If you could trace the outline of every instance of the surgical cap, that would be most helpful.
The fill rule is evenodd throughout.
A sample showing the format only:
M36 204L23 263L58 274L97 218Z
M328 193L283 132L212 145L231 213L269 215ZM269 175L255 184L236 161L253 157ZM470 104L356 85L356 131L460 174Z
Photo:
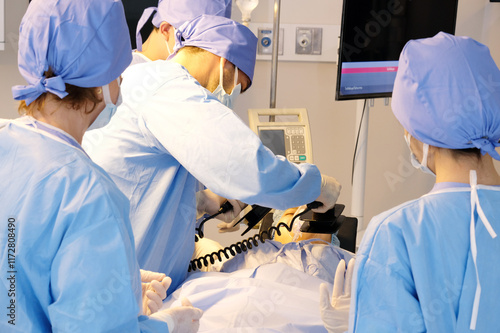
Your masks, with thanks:
M33 0L29 6L27 11L22 20L20 28L18 60L19 71L29 84L25 86L16 86L11 89L15 100L25 100L28 105L45 92L50 92L63 99L67 95L65 83L86 88L106 85L120 76L132 60L130 41L123 6L120 0ZM50 78L45 78L44 74L50 67L55 76Z
M175 47L169 59L175 55L179 49L185 46L194 46L203 49L228 60L246 74L252 82L255 67L257 43L257 37L246 27L241 24L229 19L223 17L207 15L203 15L185 23L176 31L175 40Z
M422 142L438 147L456 149L479 148L483 155L487 153L499 161L500 156L494 149L499 146L500 132L500 72L486 46L470 38L458 37L441 32L432 38L414 40L407 43L400 56L398 70L395 82L392 103L393 112L404 128L413 136Z
M192 20L196 17L204 14L231 18L232 0L159 0L158 7L148 7L143 13L138 23L136 33L137 50L142 51L142 39L140 31L154 12L152 23L155 27L159 28L162 22L167 22L175 28L179 28L184 22Z

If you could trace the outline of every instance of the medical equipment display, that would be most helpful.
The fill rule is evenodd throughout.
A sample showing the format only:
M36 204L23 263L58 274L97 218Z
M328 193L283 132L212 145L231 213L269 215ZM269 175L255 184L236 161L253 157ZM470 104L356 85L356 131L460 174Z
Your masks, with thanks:
M431 37L441 31L453 34L455 29L458 4L458 0L448 0L438 1L428 0L397 2L390 0L376 1L363 0L355 2L344 0L343 9L338 64L336 100L361 99L383 97L390 97L397 71L399 55L408 40L420 38Z
M139 1L131 0L123 0L122 2L125 10L125 14L129 31L132 47L134 50L136 47L136 31L137 25L139 21L144 10L149 7L156 7L158 4L158 0L143 0ZM143 38L144 42L152 31L153 31L152 16L148 21L146 26L141 32Z
M263 144L271 150L274 154L286 157L289 161L297 163L313 163L311 138L307 110L305 109L248 109L249 125L254 132L258 134Z

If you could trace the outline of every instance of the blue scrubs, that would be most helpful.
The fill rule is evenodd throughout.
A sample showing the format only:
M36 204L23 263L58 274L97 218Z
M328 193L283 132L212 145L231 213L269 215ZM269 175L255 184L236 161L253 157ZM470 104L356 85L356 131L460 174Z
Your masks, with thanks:
M24 117L14 121L0 120L0 187L0 258L2 277L0 287L0 303L3 309L0 324L1 332L147 332L168 330L165 323L139 315L142 294L139 270L135 255L132 232L128 217L128 202L104 171L92 162L74 139L59 129L36 121L32 118Z
M130 216L134 233L138 258L141 268L165 273L172 278L171 290L175 288L186 278L188 266L194 250L194 229L196 213L195 196L199 181L216 194L248 203L284 209L312 202L320 195L321 172L314 166L306 164L298 165L290 163L283 157L276 157L242 121L196 81L185 68L175 62L165 61L156 61L130 66L123 75L122 92L123 102L107 127L85 134L84 146L93 160L106 170L131 203Z
M469 185L453 183L438 183L430 193L416 200L408 202L377 216L370 222L357 255L356 269L354 273L350 317L350 332L470 332L473 304L477 285L476 270L470 250L471 193ZM482 288L478 311L476 332L497 332L500 326L500 289L498 285L500 278L500 239L492 237L475 213L475 228L477 244L477 265L479 280ZM486 216L495 231L500 231L500 187L477 185L479 201Z

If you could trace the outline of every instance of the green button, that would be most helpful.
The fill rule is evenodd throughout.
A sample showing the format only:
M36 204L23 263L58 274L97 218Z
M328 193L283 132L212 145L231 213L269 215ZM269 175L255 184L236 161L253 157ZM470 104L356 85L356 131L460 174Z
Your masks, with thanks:
M306 156L304 155L300 155L299 158L300 161L305 161L306 160Z

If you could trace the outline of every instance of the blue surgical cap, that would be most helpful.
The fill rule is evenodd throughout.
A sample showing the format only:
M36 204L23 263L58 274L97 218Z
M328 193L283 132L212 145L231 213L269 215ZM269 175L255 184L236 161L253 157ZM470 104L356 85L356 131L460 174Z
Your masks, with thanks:
M407 43L400 56L398 71L395 82L392 103L393 112L404 128L413 136L422 142L438 147L453 149L479 148L483 155L487 153L499 161L500 156L494 149L499 146L500 132L500 72L486 46L470 38L458 37L441 32L432 38L414 40Z
M176 32L175 38L176 40L174 49L169 59L176 55L178 50L185 46L193 46L201 48L226 59L236 66L248 76L251 82L253 79L256 57L257 41L257 37L246 27L241 24L229 19L223 17L207 15L203 15L183 24Z
M184 22L189 21L198 16L205 14L230 18L231 16L232 0L159 0L158 7L148 7L143 13L138 23L136 33L137 50L142 51L142 38L140 32L143 27L154 12L152 23L155 27L159 28L162 22L167 22L175 28L179 28Z
M63 99L67 95L65 83L86 88L106 85L120 76L132 60L130 41L123 6L120 0L33 0L29 6L20 26L18 65L21 74L29 84L25 86L16 86L11 89L15 100L25 100L28 105L45 92L50 92ZM51 67L55 77L45 78L44 74Z

